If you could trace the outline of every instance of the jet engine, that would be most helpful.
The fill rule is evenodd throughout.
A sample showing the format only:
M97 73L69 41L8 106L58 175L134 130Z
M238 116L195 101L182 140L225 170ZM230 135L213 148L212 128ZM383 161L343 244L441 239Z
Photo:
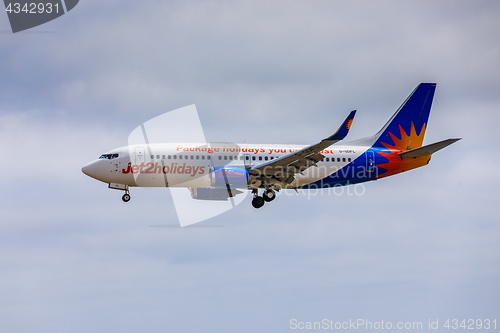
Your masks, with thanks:
M211 169L209 180L210 186L217 188L222 188L226 189L228 185L232 188L247 188L248 184L248 171L243 168L227 166L216 166Z

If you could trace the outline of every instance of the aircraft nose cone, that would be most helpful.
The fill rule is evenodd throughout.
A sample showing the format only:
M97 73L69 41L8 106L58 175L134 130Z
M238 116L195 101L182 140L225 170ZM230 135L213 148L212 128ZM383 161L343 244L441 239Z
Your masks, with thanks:
M82 172L88 176L93 178L97 178L97 163L93 162L91 162L82 167Z

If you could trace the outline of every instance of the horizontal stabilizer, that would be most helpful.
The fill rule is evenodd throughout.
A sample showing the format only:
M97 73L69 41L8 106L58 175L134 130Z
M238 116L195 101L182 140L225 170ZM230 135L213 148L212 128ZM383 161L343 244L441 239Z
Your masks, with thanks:
M404 152L398 153L399 156L404 157L418 157L431 155L436 152L460 140L462 138L456 138L454 139L449 139L432 144L413 149Z

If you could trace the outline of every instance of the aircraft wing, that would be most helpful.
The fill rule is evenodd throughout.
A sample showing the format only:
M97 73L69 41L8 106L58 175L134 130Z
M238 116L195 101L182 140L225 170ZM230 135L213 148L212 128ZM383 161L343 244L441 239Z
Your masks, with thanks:
M285 183L290 184L294 179L294 174L301 173L306 169L314 165L325 157L324 155L320 154L321 151L335 143L344 139L348 133L356 112L356 110L353 110L334 134L322 140L318 143L302 149L296 152L257 166L250 169L249 174L253 176L267 176L273 177Z

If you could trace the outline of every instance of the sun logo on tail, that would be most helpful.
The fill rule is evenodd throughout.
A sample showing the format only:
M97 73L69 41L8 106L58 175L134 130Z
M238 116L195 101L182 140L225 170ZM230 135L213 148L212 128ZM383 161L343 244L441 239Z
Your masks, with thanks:
M419 134L417 135L413 122L411 122L411 126L410 135L407 135L404 129L399 125L401 139L400 139L390 131L389 133L394 143L393 145L387 143L381 142L382 145L386 148L391 149L408 150L420 147L422 146L423 141L425 133L426 124L424 123L421 129Z
M353 118L351 118L347 121L346 126L349 131L350 129L350 128L353 122Z
M395 174L413 169L427 164L430 159L430 155L414 158L402 158L397 154L402 151L414 149L422 146L425 133L425 123L422 127L418 136L412 121L411 126L410 135L406 134L405 130L399 125L401 140L391 132L388 132L394 143L392 144L382 142L380 143L389 150L386 152L376 152L387 159L387 161L383 163L377 163L377 167L382 168L379 177L386 177Z

